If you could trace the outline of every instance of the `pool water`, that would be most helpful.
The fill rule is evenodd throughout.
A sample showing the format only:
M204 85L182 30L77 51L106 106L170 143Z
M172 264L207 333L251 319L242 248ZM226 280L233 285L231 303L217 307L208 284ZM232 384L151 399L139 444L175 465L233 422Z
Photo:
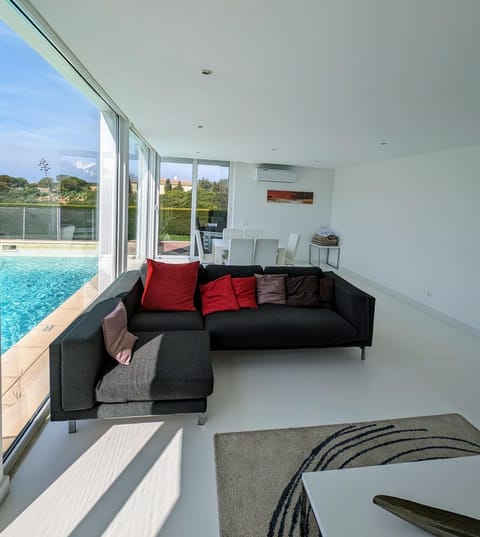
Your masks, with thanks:
M26 257L0 256L0 289L1 353L5 352L94 276L97 272L97 257Z

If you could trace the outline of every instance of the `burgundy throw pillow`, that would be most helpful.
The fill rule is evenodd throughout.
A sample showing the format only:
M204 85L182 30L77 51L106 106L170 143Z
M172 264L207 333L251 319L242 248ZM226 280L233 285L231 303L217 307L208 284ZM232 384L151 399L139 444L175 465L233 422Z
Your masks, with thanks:
M147 259L147 274L144 292L141 301L142 310L191 311L195 311L194 296L197 280L199 268L199 261L188 263L165 263Z
M225 311L239 310L239 308L233 288L231 275L226 275L205 284L199 285L202 304L202 314L207 315L214 312Z
M307 276L290 277L286 279L287 302L287 306L300 307L321 307L321 298L319 292L319 277L312 275L305 275Z
M275 304L285 304L286 302L285 280L287 276L286 274L269 274L263 275L255 274L257 281L257 302L259 305L268 303Z
M109 355L123 365L127 365L130 363L134 344L138 338L133 334L127 331L127 314L125 306L121 300L111 313L106 316L102 319L102 326L105 346Z
M256 300L256 279L254 275L250 277L244 277L232 278L232 282L234 291L237 301L239 308L258 308Z
M335 280L328 278L319 278L319 286L320 296L323 307L333 309L334 307L334 286Z

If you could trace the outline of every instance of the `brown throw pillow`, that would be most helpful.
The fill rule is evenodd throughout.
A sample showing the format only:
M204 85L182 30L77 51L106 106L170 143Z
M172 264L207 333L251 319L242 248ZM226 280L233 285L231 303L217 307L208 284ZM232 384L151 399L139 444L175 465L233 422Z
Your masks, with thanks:
M325 278L319 278L319 288L321 301L323 307L333 309L334 307L334 285L335 281L333 279Z
M263 275L255 274L257 281L257 304L286 304L286 295L285 284L286 274L273 274Z
M321 307L321 300L319 292L319 277L312 275L291 277L286 279L287 302L287 306L300 307Z

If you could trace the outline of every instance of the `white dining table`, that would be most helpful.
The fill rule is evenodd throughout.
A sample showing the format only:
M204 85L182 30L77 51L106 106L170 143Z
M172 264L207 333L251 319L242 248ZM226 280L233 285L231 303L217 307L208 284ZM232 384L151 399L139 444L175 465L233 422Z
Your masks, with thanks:
M214 238L212 241L212 248L214 256L214 264L226 264L227 262L230 239ZM279 259L285 248L278 248Z

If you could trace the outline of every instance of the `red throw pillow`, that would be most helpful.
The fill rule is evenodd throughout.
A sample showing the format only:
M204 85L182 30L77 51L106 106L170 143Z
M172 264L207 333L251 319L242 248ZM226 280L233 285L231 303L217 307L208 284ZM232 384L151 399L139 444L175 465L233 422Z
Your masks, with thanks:
M239 308L258 308L256 300L256 279L254 275L250 277L244 277L232 278L232 282L234 291L237 301Z
M226 275L210 282L199 286L201 295L202 307L202 314L205 315L216 312L223 311L239 310L239 308L232 284L232 279L230 275Z
M141 301L142 309L147 310L190 311L195 311L194 300L194 296L199 268L199 261L188 263L179 264L175 263L165 263L147 259L147 273L144 292Z

